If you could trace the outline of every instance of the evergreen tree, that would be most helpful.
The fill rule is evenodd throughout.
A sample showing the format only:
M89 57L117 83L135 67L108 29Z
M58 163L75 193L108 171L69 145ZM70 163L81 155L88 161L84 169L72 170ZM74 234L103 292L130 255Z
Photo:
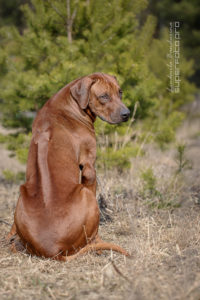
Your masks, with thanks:
M66 0L32 0L30 5L23 5L22 10L27 24L21 34L16 27L3 27L0 32L2 41L0 57L0 70L1 82L0 86L2 119L4 126L21 127L30 131L33 116L30 114L38 110L50 97L66 84L78 77L99 71L115 75L118 79L124 93L123 100L133 113L135 103L139 103L136 115L138 121L143 119L143 133L139 139L143 139L145 131L157 132L155 137L161 144L172 140L174 136L174 131L183 116L178 110L182 104L192 99L194 88L186 79L191 73L192 67L190 62L183 61L182 68L182 79L184 83L179 94L174 95L167 92L167 78L166 57L168 49L166 44L167 40L166 34L160 41L153 38L156 24L155 17L148 16L142 26L139 21L142 12L147 6L146 0ZM138 153L134 147L132 141L133 136L130 122L117 127L109 125L98 120L96 124L96 129L99 135L103 137L101 146L101 164L105 156L113 157L113 164L120 164L117 160L121 157L121 166L129 166L129 157ZM105 138L109 133L109 141L106 152L102 150Z

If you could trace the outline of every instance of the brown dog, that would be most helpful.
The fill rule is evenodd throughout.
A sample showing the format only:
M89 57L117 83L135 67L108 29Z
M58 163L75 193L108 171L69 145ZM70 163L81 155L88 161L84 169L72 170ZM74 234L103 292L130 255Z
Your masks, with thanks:
M109 123L116 124L128 120L130 112L121 101L122 93L116 79L112 76L100 73L96 73L76 80L68 84L49 100L39 112L33 124L32 131L32 137L27 164L26 181L20 188L20 194L15 213L14 223L8 237L12 242L14 250L19 250L19 240L29 253L65 261L89 250L114 250L128 256L129 254L123 249L116 245L104 242L98 237L99 211L95 195L96 191L96 174L95 170L96 148L95 132L93 126L96 116ZM80 169L82 174L80 183Z

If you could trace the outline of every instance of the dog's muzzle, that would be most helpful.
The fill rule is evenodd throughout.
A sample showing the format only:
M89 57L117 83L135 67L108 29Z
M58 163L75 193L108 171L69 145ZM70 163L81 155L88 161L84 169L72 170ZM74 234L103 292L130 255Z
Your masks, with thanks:
M120 113L120 117L121 117L123 122L125 122L129 119L130 115L130 110L126 108L122 108L121 112Z

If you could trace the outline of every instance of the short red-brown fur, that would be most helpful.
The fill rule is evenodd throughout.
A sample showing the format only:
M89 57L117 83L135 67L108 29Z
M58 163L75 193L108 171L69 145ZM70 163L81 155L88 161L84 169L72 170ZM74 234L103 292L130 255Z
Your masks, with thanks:
M128 252L116 245L101 241L98 235L99 217L99 210L96 198L96 173L95 169L96 149L96 141L94 129L94 123L96 115L100 115L108 121L112 123L112 113L116 122L119 117L119 109L124 106L118 95L119 85L114 77L100 73L97 73L78 79L68 84L49 100L39 112L32 126L32 138L29 151L25 184L20 186L20 195L16 208L13 226L8 236L12 243L12 248L17 251L23 245L29 253L60 260L64 260L76 257L79 254L84 253L90 250L111 249L128 256ZM101 105L98 101L98 94L107 91L112 99L111 103ZM80 184L80 164L82 168L82 180ZM81 90L84 95L79 95L81 85ZM84 110L81 105L88 105ZM71 95L75 95L76 99Z

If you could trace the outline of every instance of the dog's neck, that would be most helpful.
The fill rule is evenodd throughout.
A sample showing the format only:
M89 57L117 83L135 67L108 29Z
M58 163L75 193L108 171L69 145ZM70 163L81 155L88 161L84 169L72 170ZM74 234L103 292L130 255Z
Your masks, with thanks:
M94 123L96 119L96 117L92 112L89 107L89 106L84 110L82 110L78 104L73 98L70 94L68 86L67 86L60 90L59 93L59 97L53 97L51 101L51 105L53 105L58 110L61 112L63 117L73 119L79 122L87 127L90 131L94 132Z
M87 127L90 131L94 132L94 124L96 117L91 111L89 108L84 109L86 110L81 110L78 105L77 103L78 109L73 111L71 106L69 110L67 106L65 109L66 118L72 118Z
M92 122L93 123L94 123L96 119L96 115L92 112L89 106L85 109L86 114L90 117L90 118Z

